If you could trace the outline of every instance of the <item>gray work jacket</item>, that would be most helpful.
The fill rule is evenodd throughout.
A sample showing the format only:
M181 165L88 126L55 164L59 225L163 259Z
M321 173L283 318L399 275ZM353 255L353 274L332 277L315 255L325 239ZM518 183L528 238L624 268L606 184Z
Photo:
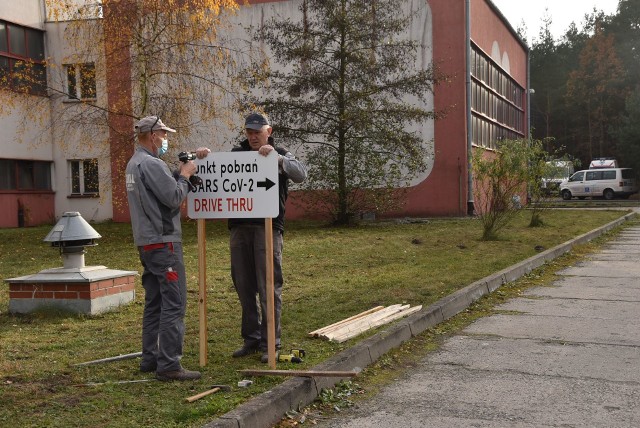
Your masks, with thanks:
M167 242L181 242L180 206L185 199L189 190L188 180L182 176L175 178L164 161L155 156L144 147L138 146L134 154L128 163L126 170L126 186L135 246Z

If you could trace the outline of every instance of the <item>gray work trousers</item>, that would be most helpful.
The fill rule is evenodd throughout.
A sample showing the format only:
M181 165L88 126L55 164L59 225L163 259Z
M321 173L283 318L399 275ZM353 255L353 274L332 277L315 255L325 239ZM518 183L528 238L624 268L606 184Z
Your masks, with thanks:
M145 290L145 304L143 316L142 335L142 357L141 366L153 366L157 364L157 372L180 370L185 329L184 322L187 301L186 294L186 281L182 245L178 241L174 243L156 244L139 248L140 259L144 270L142 276L142 284Z
M230 235L231 275L242 309L242 318L241 333L245 346L259 349L263 351L267 350L267 327L266 316L267 306L266 283L265 230L264 225L241 225L230 228ZM273 233L274 292L274 304L276 348L280 348L281 329L280 324L282 300L281 296L283 283L282 266L283 232L274 228ZM259 299L259 309L256 297Z

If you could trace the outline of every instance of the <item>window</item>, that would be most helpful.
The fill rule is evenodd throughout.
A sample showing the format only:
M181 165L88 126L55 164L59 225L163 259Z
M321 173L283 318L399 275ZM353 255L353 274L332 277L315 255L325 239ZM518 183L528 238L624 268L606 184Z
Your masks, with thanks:
M524 137L525 131L525 120L523 107L525 91L501 67L474 45L472 50L470 67L472 76L471 89L471 110L475 120L472 120L472 141L477 145L494 149L498 138L516 139Z
M584 177L584 171L580 171L571 176L569 180L570 182L583 181Z
M82 160L69 160L70 180L70 192L72 196L78 196L89 195L94 196L99 194L98 161L97 159L86 159Z
M633 179L635 178L635 174L633 169L622 169L621 171L623 180L624 179Z
M66 65L67 71L67 87L69 99L75 99L79 100L88 99L96 99L95 67L94 63L85 63L83 64L78 64Z
M602 180L602 171L588 171L586 174L586 180L589 181L598 180Z
M44 32L4 21L0 20L0 85L16 90L38 95L46 95L46 70L44 62Z
M28 191L51 190L51 163L43 161L20 160L8 159L0 159L0 191L10 191L21 190Z

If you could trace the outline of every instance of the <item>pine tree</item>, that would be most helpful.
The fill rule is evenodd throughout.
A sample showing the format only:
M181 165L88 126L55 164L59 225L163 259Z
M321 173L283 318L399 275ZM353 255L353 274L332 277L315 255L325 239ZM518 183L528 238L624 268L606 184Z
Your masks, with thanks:
M283 67L269 71L266 99L258 101L274 121L276 134L289 145L302 146L309 170L306 188L310 190L313 209L332 216L336 224L350 224L363 212L382 212L399 206L402 192L395 189L407 185L412 177L426 169L432 145L425 139L421 130L437 116L432 107L431 95L438 76L423 47L406 36L406 30L425 9L409 10L411 3L394 0L304 0L300 7L300 19L274 18L256 32L256 39L270 46L274 60Z

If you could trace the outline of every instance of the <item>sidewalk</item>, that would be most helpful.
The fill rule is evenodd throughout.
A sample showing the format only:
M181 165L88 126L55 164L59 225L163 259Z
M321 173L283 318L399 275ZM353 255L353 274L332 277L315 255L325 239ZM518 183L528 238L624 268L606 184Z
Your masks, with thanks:
M567 270L555 286L531 290L525 297L513 300L500 309L516 312L488 317L473 324L460 335L446 342L440 351L431 355L405 379L398 381L345 417L320 426L343 427L397 426L410 427L507 427L574 426L640 426L640 227L633 227L582 265ZM571 250L573 246L590 240L634 217L629 214L622 218L478 281L342 352L311 370L349 370L368 366L389 350L458 313L482 296ZM209 423L205 427L259 428L272 426L288 411L311 403L323 388L330 388L340 380L335 378L298 378L290 379Z
M478 320L460 334L446 341L439 351L430 355L402 379L385 388L379 395L336 419L319 423L320 427L529 427L640 427L640 226L634 226L606 245L601 251L575 266L559 272L560 278L550 287L540 287L529 290L523 297L511 300L497 309L507 312Z

